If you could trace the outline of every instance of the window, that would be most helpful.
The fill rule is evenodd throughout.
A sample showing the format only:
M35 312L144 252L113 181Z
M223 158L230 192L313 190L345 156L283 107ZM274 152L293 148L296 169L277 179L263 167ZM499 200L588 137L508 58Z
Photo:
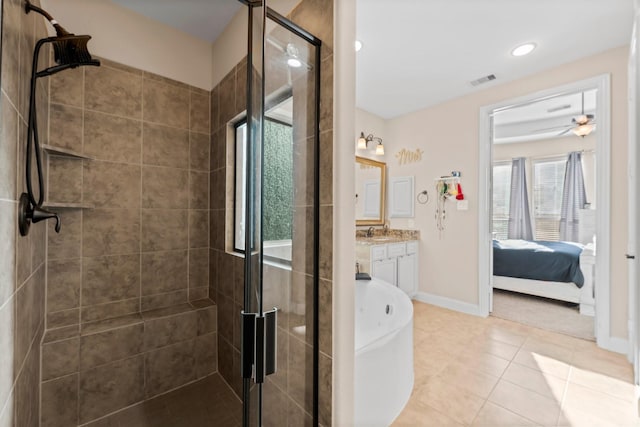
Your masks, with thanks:
M492 229L494 238L499 239L507 239L508 229L509 210L510 200L511 162L496 162L493 166L493 206Z
M533 219L535 223L535 239L555 241L559 240L559 230L564 178L566 163L566 157L558 157L549 159L533 160Z
M264 257L278 262L290 264L291 260L291 244L293 221L293 144L292 125L266 116L264 124L264 150L263 199L265 203L263 207L263 239ZM246 224L245 219L245 197L247 155L246 150L247 141L246 122L240 122L235 129L235 183L234 250L244 253Z

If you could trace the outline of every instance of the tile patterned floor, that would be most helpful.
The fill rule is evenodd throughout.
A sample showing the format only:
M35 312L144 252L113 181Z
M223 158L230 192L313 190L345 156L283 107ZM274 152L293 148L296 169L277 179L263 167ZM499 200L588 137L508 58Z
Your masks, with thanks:
M633 401L632 368L624 356L600 349L592 342L534 328L494 317L483 319L420 303L414 302L414 351L415 381L413 394L405 409L393 426L560 426L565 427L600 426L640 426Z
M217 373L204 379L164 395L155 398L88 425L87 427L210 427L217 426L232 427L241 426L242 412L241 402Z

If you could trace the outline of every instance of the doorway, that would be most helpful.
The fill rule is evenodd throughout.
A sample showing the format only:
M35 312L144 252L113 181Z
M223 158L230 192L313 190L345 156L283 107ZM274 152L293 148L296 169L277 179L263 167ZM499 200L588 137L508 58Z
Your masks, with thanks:
M493 213L494 205L493 199L494 185L493 179L494 139L499 138L494 132L494 120L497 114L521 106L563 95L567 95L595 91L597 126L594 154L597 161L597 172L595 182L595 204L597 211L595 222L595 241L597 241L597 253L592 274L594 287L593 294L598 294L598 302L594 307L595 321L595 333L598 345L605 348L611 348L609 329L609 284L610 278L609 263L610 241L608 229L610 213L610 198L608 190L610 181L610 119L609 76L604 75L484 107L480 110L479 213L479 297L481 313L486 316L491 312L493 303L494 265L494 217ZM519 291L508 286L502 288Z

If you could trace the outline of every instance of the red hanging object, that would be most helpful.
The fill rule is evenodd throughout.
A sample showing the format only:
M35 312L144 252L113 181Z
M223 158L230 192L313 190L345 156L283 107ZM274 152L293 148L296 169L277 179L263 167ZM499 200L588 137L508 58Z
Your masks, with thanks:
M456 200L464 200L464 196L461 188L461 184L459 182L457 185L457 191Z

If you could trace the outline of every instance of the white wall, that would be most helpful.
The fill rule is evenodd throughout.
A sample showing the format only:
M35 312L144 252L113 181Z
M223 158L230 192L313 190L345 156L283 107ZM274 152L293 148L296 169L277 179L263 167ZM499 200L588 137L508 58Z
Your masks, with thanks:
M176 80L207 90L212 88L212 59L211 43L204 41L106 0L42 0L42 6L69 31L76 34L88 34L93 37L88 46L92 54Z
M428 190L431 200L427 205L416 204L415 228L421 231L420 266L420 291L472 305L478 304L478 206L477 202L478 186L479 125L478 120L480 107L606 73L611 73L611 107L612 115L611 156L612 160L611 193L611 335L627 339L627 269L625 257L627 238L627 160L627 69L628 47L614 49L519 80L501 85L388 121L384 124L386 156L389 176L415 176L415 191ZM457 211L454 202L447 202L446 209L445 231L439 234L435 222L435 178L455 170L462 172L462 187L469 204L469 211ZM421 162L400 166L393 155L404 148L412 150L420 147L425 152ZM410 219L392 219L392 228L413 228Z

